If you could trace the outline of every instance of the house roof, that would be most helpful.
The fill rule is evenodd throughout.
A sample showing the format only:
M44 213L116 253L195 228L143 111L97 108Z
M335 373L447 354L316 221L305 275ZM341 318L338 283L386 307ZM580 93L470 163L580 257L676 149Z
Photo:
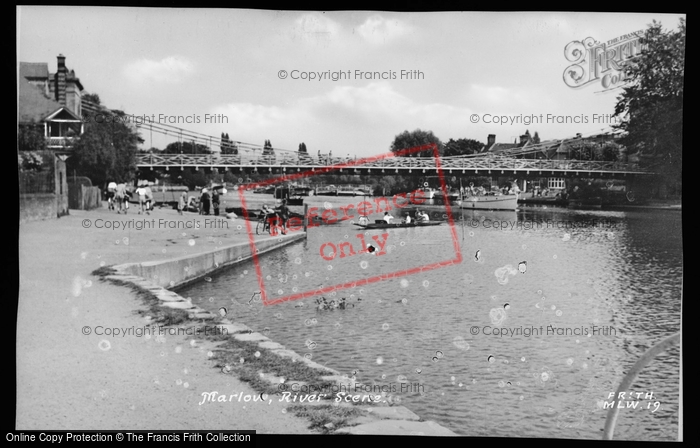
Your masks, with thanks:
M24 77L20 77L19 82L19 102L18 106L19 112L19 123L41 122L47 117L63 108L61 104L44 96L41 89L29 83Z
M486 151L489 152L501 152L503 151L515 149L519 147L519 145L514 143L495 143Z
M25 78L19 79L19 102L18 107L20 123L40 123L45 121L58 120L68 120L81 121L81 118L66 107L57 102L46 97L40 88L30 83Z
M49 76L48 65L47 63L36 63L20 62L20 77L25 78L40 79L44 79L48 80Z
M524 148L531 144L533 140L529 139L524 142L516 143L495 143L489 148L488 148L487 152L499 152L508 151L516 149Z

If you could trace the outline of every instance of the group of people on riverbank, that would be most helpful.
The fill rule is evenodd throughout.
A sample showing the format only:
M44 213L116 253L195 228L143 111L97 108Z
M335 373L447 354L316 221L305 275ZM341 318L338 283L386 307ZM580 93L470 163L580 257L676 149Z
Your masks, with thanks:
M213 207L213 214L218 217L220 213L220 194L218 189L214 188L210 193L207 188L203 188L200 194L199 201L200 206L199 209L199 215L210 215Z
M109 182L107 190L108 210L116 210L118 214L122 213L127 214L129 209L129 205L130 201L135 194L138 198L139 202L138 215L143 213L150 214L153 209L153 193L149 185L144 185L140 186L133 192L129 189L125 183Z
M109 210L116 210L118 214L122 213L127 214L130 206L130 202L134 197L138 198L138 214L149 214L153 211L154 201L153 193L149 185L140 185L133 191L124 183L109 182L106 193L106 197ZM203 188L200 194L199 198L189 197L187 192L183 192L178 200L177 208L180 215L185 211L190 210L198 211L200 215L211 215L213 210L213 215L219 216L220 212L220 199L221 195L218 188L212 189L211 193L207 188Z

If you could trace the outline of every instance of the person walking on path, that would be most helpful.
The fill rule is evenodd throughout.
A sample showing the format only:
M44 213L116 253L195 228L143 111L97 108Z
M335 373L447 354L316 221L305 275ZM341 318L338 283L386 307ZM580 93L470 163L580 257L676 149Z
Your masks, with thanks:
M128 199L126 193L126 186L124 182L118 184L116 189L115 196L117 200L118 209L116 213L120 214L123 208L124 213L126 214L128 210Z
M115 210L115 203L114 205L117 185L116 182L109 182L107 190L107 194L108 210Z
M146 213L149 214L153 207L153 194L151 188L147 185L144 187L145 193Z
M146 201L146 195L145 197L146 192L145 188L143 186L139 186L136 191L137 196L138 194L139 202L139 212L137 213L142 214L144 211L144 209Z

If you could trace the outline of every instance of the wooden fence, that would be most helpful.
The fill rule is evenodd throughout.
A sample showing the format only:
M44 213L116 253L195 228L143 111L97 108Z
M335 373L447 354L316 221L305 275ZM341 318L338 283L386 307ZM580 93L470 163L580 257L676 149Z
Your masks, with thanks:
M78 183L69 183L69 209L86 210L90 210L102 207L102 199L99 187L90 187L82 185Z

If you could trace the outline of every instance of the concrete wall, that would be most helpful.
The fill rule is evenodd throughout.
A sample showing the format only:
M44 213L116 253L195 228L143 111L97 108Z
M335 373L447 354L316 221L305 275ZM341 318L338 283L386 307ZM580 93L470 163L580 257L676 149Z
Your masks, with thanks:
M32 194L20 194L20 223L26 223L24 222L51 219L56 219L57 215L57 202L56 195L52 193L34 193Z
M171 289L191 283L226 267L244 260L252 258L250 243L245 242L203 253L190 255L169 260L126 264L115 267L120 271L141 277L158 286ZM269 237L256 241L256 248L259 255L291 243L305 239L307 235L303 232L295 232L294 234Z

